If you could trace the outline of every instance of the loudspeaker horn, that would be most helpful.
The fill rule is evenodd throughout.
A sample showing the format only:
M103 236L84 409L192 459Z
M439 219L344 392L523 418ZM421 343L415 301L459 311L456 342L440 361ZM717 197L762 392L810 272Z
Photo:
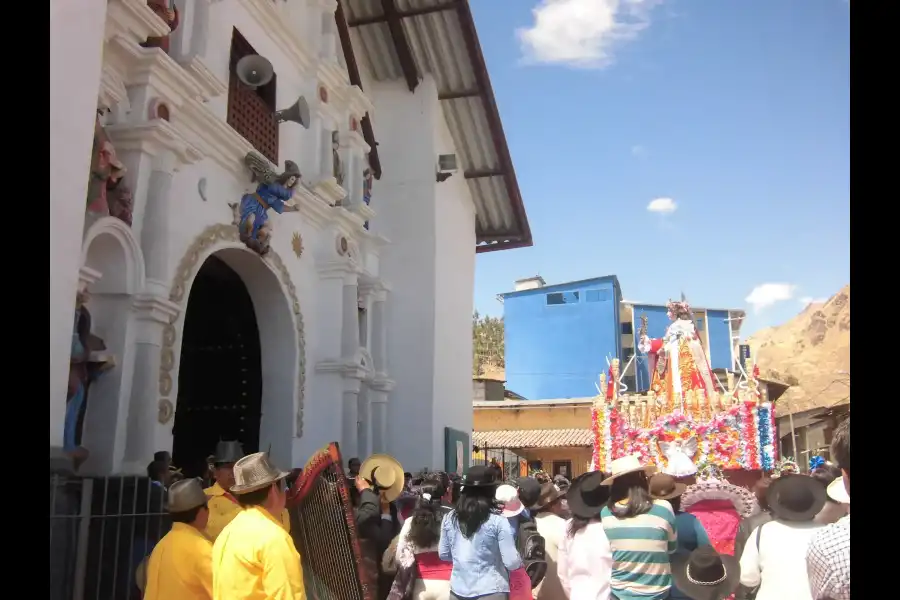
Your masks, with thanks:
M252 89L264 86L272 80L274 74L274 70L270 61L259 55L247 55L239 60L235 68L236 75L243 84Z
M274 115L278 123L291 122L297 123L308 129L310 125L310 110L307 102L303 96L300 96L296 102L289 108L275 112Z

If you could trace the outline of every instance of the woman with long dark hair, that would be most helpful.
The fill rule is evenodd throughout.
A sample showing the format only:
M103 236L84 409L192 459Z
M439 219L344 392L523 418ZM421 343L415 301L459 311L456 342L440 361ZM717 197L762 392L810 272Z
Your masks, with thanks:
M455 509L443 519L439 543L439 558L453 564L450 582L450 594L452 598L488 600L506 600L509 595L509 572L521 568L523 564L515 545L513 533L509 521L500 515L500 508L495 499L495 491L499 482L491 470L483 466L471 467L462 482L459 498Z
M612 474L603 483L610 485L610 496L601 514L603 527L611 543L613 562L611 583L612 595L618 600L661 600L668 597L672 582L669 555L675 552L677 545L676 518L669 501L655 500L650 495L648 477L657 470L653 465L641 466L638 455L631 455L613 460L610 466Z
M438 544L441 533L441 524L445 511L441 501L446 492L445 476L435 473L429 475L411 490L416 496L416 503L412 515L404 523L397 543L396 560L399 567L390 599L398 598L411 598L415 600L445 600L449 597L452 566L449 562L441 561L438 555Z
M601 512L609 496L609 487L602 485L605 476L602 472L594 471L575 479L568 490L569 508L573 516L566 523L566 533L558 547L557 562L557 572L561 586L567 598L571 600L608 600L610 596L610 582L612 571L612 551L601 521Z

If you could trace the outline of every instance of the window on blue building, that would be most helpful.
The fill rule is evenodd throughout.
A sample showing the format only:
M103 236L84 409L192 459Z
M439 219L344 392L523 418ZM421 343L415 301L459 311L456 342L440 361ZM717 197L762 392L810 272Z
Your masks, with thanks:
M559 292L546 294L546 305L558 305L579 303L579 291L571 291L567 292Z
M597 302L606 301L609 299L609 295L608 290L586 290L586 302Z
M633 325L631 321L621 323L621 335L629 335L633 334Z

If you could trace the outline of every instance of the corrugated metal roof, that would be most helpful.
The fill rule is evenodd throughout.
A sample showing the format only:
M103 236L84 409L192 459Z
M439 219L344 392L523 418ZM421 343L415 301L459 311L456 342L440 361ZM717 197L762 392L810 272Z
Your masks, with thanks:
M495 449L504 448L508 449L533 448L583 447L593 445L591 429L540 429L538 430L513 430L473 432L472 436L473 444L482 447Z
M508 173L498 149L509 155L505 138L498 139L489 114L495 102L491 91L480 84L476 63L484 62L481 56L477 62L467 46L460 14L469 14L467 2L450 3L446 0L394 0L419 73L430 73L435 80L448 128L455 143L459 165L463 173L478 174L478 178L468 178L467 182L476 210L476 233L478 242L485 250L500 241L507 247L531 246L531 234L514 174ZM370 0L342 0L348 24L360 23L351 29L351 35L361 61L375 80L397 80L405 76L386 22L368 22L383 17L381 2ZM449 8L424 14L408 14L442 6Z

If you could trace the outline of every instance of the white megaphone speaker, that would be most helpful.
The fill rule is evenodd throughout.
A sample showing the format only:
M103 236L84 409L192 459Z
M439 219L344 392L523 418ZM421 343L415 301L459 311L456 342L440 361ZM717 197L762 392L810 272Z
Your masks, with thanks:
M235 72L240 81L251 89L255 89L265 85L271 81L274 74L274 70L270 61L259 55L247 55L239 60L235 68Z
M310 125L310 110L307 102L303 96L300 96L296 102L289 108L275 112L274 116L278 123L291 122L297 123L308 129Z

